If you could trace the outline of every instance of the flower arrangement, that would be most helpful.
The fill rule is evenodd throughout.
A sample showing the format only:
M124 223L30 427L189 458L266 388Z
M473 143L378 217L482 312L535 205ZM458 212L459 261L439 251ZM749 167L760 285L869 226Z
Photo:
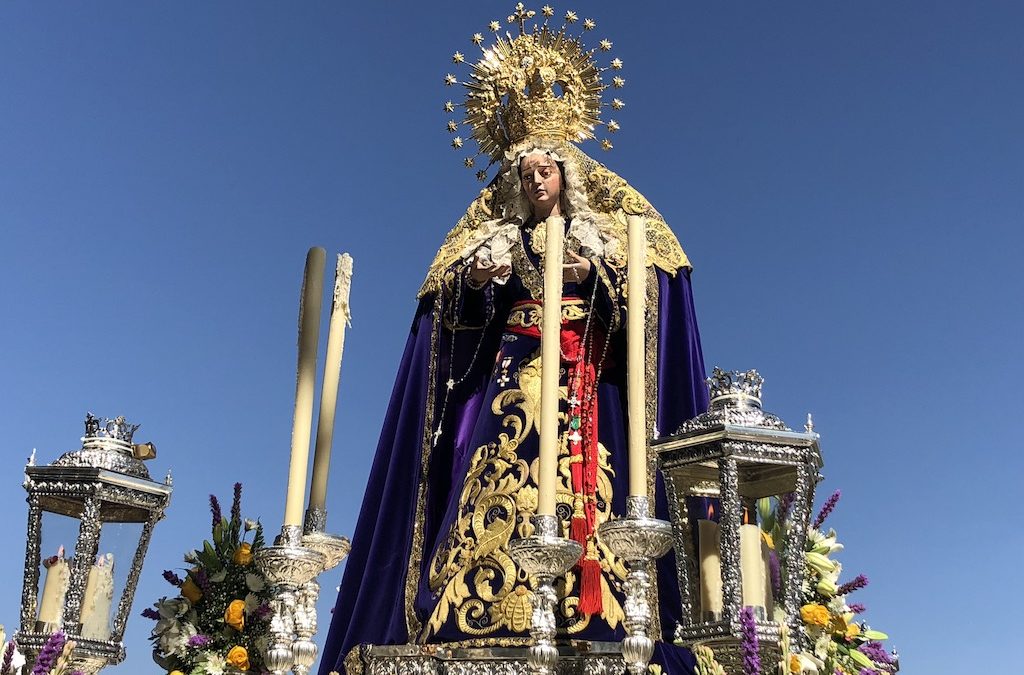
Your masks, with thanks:
M863 605L848 603L849 595L868 585L868 578L861 574L846 583L839 583L843 565L830 556L843 550L834 529L823 530L824 523L838 504L842 493L837 489L825 502L808 530L805 546L806 563L800 593L800 617L812 645L810 651L794 654L784 651L778 671L781 675L792 673L811 675L882 675L898 670L898 660L880 645L888 636L884 633L871 629L865 622L856 620L865 610ZM767 541L785 543L789 500L785 495L777 499L759 500L758 508ZM773 587L777 583L773 564ZM775 587L776 594L782 589Z
M271 612L269 590L264 577L251 565L254 554L265 545L262 525L258 521L244 520L241 515L241 483L235 483L230 517L223 516L217 496L209 496L212 519L211 539L203 542L202 547L186 554L184 560L189 566L183 578L172 570L165 571L162 577L179 591L175 597L163 597L142 614L157 622L151 633L155 661L172 675L229 675L266 672L263 661ZM251 531L253 540L245 541Z
M72 670L71 659L76 643L67 639L63 632L57 631L50 636L37 655L30 671L31 675L82 675L80 670ZM0 624L0 645L2 649L0 653L0 675L21 675L26 664L26 658L18 651L16 643L13 639L5 643L3 626Z
M742 634L743 675L767 675L770 671L783 675L885 675L898 671L898 657L886 651L881 644L888 636L855 619L866 610L863 605L848 602L848 595L868 585L867 577L860 575L840 585L841 564L829 556L842 550L834 529L823 530L824 523L838 504L841 494L837 489L826 501L808 529L805 546L806 562L800 592L800 617L812 645L808 652L789 653L789 634L781 608L777 606L775 620L781 624L782 659L762 670L753 613L747 607L740 615ZM778 552L783 550L789 530L788 514L793 501L791 495L760 499L757 505L763 537L768 546L771 582L776 598L783 592ZM705 645L694 648L698 675L720 675L724 672L710 647Z

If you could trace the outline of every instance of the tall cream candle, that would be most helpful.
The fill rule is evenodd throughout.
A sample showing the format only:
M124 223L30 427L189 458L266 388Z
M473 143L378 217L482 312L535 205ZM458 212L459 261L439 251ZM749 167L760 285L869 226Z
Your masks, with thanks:
M46 573L38 614L38 621L45 623L60 625L63 621L63 612L70 576L70 571L68 563L64 558L64 549L61 545L55 558L43 562Z
M337 256L334 293L321 394L309 502L309 509L325 509L326 494L335 420L337 399L346 330L351 318L349 301L353 263L352 257L347 253Z
M758 607L765 608L765 583L766 577L762 547L761 528L756 524L742 524L740 528L740 555L742 602L743 606Z
M311 432L312 416L323 286L323 277L326 253L323 248L313 247L307 254L299 313L298 366L288 482L284 522L284 526L302 526L302 520Z
M81 612L81 636L97 640L107 640L110 636L110 613L113 596L113 554L98 557L96 564L91 567L87 582Z
M720 529L718 524L711 520L700 519L698 523L698 532L700 580L700 597L702 614L712 614L717 618L721 617L723 610L723 587L721 571L720 548Z
M627 265L627 379L628 411L629 495L644 497L648 494L647 452L645 322L646 302L646 244L645 221L641 216L629 215L627 219L628 252Z
M772 619L774 612L774 595L771 577L770 552L769 548L762 535L761 547L762 563L764 570L764 580L765 596L764 605L766 609L766 615L768 619Z
M561 314L564 220L559 216L550 216L546 219L544 267L544 288L541 330L541 400L538 481L538 515L555 515L558 456L558 424Z

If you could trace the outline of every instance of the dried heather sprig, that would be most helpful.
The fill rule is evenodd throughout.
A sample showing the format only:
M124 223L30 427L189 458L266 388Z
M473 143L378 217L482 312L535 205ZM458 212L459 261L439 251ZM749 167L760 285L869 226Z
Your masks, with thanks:
M11 666L16 646L15 640L12 640L7 643L4 653L2 664L0 664L0 673L6 673L11 670Z
M850 593L863 588L867 586L869 582L868 578L863 574L861 574L852 580L840 586L837 591L837 595L846 595Z
M855 614L861 614L865 612L866 608L864 604L858 603L848 604L849 611Z
M171 570L165 570L162 575L165 580L172 585L178 587L182 585L183 581L176 573Z
M774 598L780 598L782 594L782 583L780 563L776 550L769 550L769 567L772 590Z
M890 665L894 662L891 657L886 651L880 642L876 641L872 641L859 646L858 650L867 656L876 663L882 665Z
M834 509L838 502L841 496L841 490L836 489L833 493L821 508L812 526L815 529L819 529L824 522Z
M233 490L233 497L231 509L231 520L236 523L242 523L241 512L241 504L242 484L239 482L235 482Z
M154 620L160 621L161 617L158 611L151 607L143 609L140 616Z
M212 521L212 528L216 528L221 523L223 518L220 504L216 496L210 493L209 499Z
M54 666L64 647L66 641L66 637L62 631L55 631L48 639L41 649L36 659L31 675L48 675Z
M778 501L778 511L777 520L781 523L786 520L795 497L795 495L792 491L779 496Z
M205 570L199 569L194 572L193 577L194 582L204 594L209 594L211 590L211 584Z
M759 645L753 608L745 606L740 612L741 638L741 651L743 659L743 675L760 675L761 665L759 651Z
M204 647L212 643L212 638L202 634L198 634L189 638L187 642L187 647L200 648Z

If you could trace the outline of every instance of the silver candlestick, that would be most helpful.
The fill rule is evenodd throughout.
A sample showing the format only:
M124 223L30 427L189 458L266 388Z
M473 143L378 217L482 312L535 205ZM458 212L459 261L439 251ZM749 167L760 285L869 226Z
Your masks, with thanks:
M552 515L537 515L532 519L536 531L533 536L511 542L509 553L518 566L529 575L534 591L534 597L531 632L534 643L529 650L528 662L533 672L539 675L553 675L556 671L558 652L554 644L556 629L554 609L557 597L554 587L555 579L565 574L579 559L582 554L582 547L578 542L558 536L558 518Z
M312 657L307 664L308 648L303 641L309 625L306 608L307 596L304 587L324 570L327 562L326 556L318 551L302 546L301 527L285 525L274 545L259 550L255 557L255 563L270 585L273 592L271 630L271 644L266 653L266 665L274 675L286 675L294 665L296 674L305 675L316 656L315 644L312 649ZM296 659L295 650L301 658Z
M317 617L316 606L321 588L314 578L297 588L296 594L294 626L294 639L291 646L292 656L292 672L296 675L307 675L316 659L317 647L312 639L317 631ZM333 569L347 556L351 546L347 538L333 535L317 530L307 530L301 540L302 546L323 556L324 564L317 574ZM307 526L310 521L307 517Z
M654 650L654 640L650 633L653 614L649 603L651 580L648 569L652 562L664 555L671 549L673 540L671 523L650 517L650 506L647 496L629 496L627 500L626 517L607 521L598 528L598 535L617 557L626 561L629 567L625 584L624 624L627 636L623 641L622 651L624 660L631 675L641 675L646 672Z

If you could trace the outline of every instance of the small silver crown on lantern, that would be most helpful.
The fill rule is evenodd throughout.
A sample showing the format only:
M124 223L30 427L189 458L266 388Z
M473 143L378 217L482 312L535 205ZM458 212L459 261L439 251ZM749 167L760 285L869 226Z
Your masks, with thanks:
M121 441L128 444L132 443L134 433L138 430L140 424L129 424L123 415L112 419L96 417L90 411L85 417L85 438L104 438Z
M753 369L745 371L726 371L716 366L710 377L706 378L706 382L709 388L710 403L712 407L718 407L730 401L738 403L751 403L760 407L761 401L761 391L764 380L757 371Z

